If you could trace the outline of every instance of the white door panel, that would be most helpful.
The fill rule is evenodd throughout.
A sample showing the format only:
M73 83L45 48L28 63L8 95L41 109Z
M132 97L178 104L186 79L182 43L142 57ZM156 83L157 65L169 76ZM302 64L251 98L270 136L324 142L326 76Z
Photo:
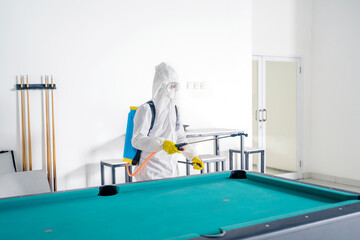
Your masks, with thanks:
M266 163L266 167L289 173L284 175L293 178L299 177L301 172L300 165L301 158L300 151L301 134L298 133L301 128L301 94L300 74L299 71L301 62L299 58L266 57L262 56L254 56L253 63L253 147L265 147Z
M263 109L266 109L266 132L267 166L273 168L291 172L296 172L297 164L296 158L297 154L297 131L296 124L297 110L297 91L296 87L297 79L297 62L266 61L266 107Z

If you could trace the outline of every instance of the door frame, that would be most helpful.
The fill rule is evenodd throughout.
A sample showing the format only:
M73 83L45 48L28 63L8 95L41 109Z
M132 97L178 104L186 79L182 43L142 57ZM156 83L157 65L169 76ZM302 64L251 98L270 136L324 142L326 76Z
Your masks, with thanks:
M303 152L302 139L303 141L302 131L302 127L303 123L302 119L303 113L302 109L303 107L303 97L302 68L302 58L297 56L284 57L280 56L258 55L253 55L252 61L258 61L258 109L262 109L266 106L265 102L266 98L266 62L269 61L292 62L297 62L297 84L296 82L297 90L296 108L297 118L296 116L297 124L296 128L297 132L297 164L297 171L293 173L279 174L278 176L284 177L292 179L298 179L302 178ZM258 122L258 140L260 146L266 146L266 138L263 136L266 131L266 124L260 130L260 124ZM265 152L265 167L266 165L266 150Z

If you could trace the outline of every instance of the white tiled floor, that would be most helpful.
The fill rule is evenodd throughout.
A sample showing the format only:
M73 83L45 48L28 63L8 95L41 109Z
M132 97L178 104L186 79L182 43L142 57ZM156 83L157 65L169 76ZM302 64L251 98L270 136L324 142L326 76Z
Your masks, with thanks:
M341 189L342 189L355 192L360 193L360 187L358 187L347 185L331 182L315 179L309 178L307 179L303 179L302 181L309 183L325 186L330 187Z
M356 186L347 185L338 183L321 180L312 178L308 178L306 179L302 179L301 181L314 184L340 189L342 189L355 192L360 193L360 186L356 187ZM276 169L271 168L267 167L266 172L267 174L274 175L282 174L287 172ZM254 163L253 168L254 169L252 170L257 171L257 167Z
M287 171L283 171L278 169L272 168L267 167L266 170L266 174L275 175L281 174L288 173ZM253 167L252 171L259 171L256 164L254 164Z
M278 170L279 169L270 168L266 168L266 173L272 175L276 175L288 173L289 172Z

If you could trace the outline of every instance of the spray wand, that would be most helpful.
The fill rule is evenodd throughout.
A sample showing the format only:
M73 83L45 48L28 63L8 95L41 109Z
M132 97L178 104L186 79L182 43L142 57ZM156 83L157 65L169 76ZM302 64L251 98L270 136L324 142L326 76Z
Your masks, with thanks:
M184 146L191 144L199 143L203 142L216 140L221 139L232 137L241 136L249 137L247 133L235 133L237 134L232 134L227 136L219 137L208 139L196 141L188 143L183 143L175 144L179 151L185 151ZM179 163L190 164L188 165L192 165L195 163L190 162L178 161Z

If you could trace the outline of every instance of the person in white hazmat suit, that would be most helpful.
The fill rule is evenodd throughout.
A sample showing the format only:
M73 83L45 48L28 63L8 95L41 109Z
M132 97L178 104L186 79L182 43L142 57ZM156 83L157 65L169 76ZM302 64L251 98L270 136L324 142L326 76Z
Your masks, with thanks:
M182 153L187 159L192 160L194 169L200 170L204 167L203 162L199 159L191 146L186 146L184 151L180 152L175 145L175 143L183 143L187 141L183 126L179 115L179 111L176 112L175 106L176 98L176 93L179 87L177 76L173 68L165 63L160 63L156 68L153 84L152 95L152 100L154 103L156 112L154 125L149 133L152 117L152 112L149 104L145 103L138 108L134 117L134 126L132 144L136 149L142 150L138 168L152 152L158 152L153 157L149 159L136 176L136 181L141 181L175 177L179 175L177 160L177 153Z

